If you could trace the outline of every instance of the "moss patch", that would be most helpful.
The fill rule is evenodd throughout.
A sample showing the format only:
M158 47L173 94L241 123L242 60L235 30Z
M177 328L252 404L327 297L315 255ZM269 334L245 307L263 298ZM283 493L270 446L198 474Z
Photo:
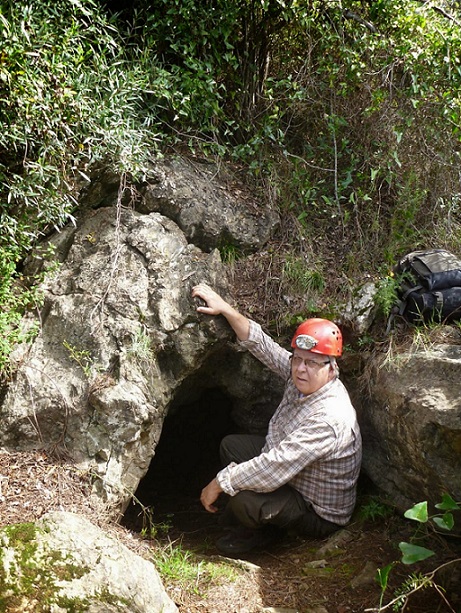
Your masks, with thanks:
M62 552L50 549L37 540L38 532L45 532L32 523L25 523L5 527L0 530L0 612L34 611L34 613L47 613L50 609L50 605L54 603L64 607L70 613L76 613L86 611L89 604L88 600L80 598L69 599L60 594L61 588L57 585L57 581L69 581L73 579L82 577L90 569L76 565L70 556L65 556Z

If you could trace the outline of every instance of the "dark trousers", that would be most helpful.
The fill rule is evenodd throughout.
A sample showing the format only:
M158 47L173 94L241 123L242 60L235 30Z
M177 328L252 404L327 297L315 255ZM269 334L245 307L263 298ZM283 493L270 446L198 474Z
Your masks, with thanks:
M231 497L224 513L224 522L231 524L237 522L249 528L256 529L268 526L272 526L295 531L306 536L325 537L342 527L318 516L310 504L306 502L298 491L288 485L284 485L273 492L260 493L248 490L242 491ZM259 454L265 442L265 437L253 435L228 435L221 442L220 451L221 461L224 467L231 462L240 463L251 459Z

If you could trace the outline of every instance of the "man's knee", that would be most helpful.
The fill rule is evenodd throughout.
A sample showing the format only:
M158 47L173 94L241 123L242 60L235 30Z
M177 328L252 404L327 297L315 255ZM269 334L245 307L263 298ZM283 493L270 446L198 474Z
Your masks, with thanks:
M267 525L273 525L281 528L285 528L302 516L303 510L299 507L297 497L290 496L290 492L289 488L282 488L274 492L260 493L249 491L242 491L230 499L229 504L234 516L244 525L248 527L254 528Z
M238 457L238 449L239 447L238 443L239 435L227 435L221 440L220 447L220 458L224 467L231 462L237 462L236 457Z
M243 491L230 498L229 503L230 508L235 518L243 525L250 528L258 528L261 524L261 515L262 501L256 492L249 491Z
M231 462L240 463L251 459L260 454L262 448L265 442L265 437L245 434L232 434L224 437L221 442L220 449L220 458L224 467Z

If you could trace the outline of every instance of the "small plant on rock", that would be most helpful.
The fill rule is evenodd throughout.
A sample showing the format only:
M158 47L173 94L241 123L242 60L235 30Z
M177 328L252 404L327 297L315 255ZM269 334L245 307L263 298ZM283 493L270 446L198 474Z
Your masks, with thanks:
M359 511L359 515L361 519L375 521L384 519L392 514L392 508L385 504L375 497L371 497L367 502L362 505Z
M64 340L63 345L67 350L72 361L76 362L84 372L85 376L89 379L91 376L94 365L94 361L91 355L91 351L80 349L72 345L66 340Z

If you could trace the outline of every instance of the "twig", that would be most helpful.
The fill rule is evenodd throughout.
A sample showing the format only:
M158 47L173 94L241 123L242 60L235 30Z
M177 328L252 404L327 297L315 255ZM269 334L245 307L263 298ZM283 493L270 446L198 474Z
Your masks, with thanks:
M126 173L122 173L120 180L116 205L116 245L113 253L109 278L106 288L102 295L94 307L90 315L91 330L93 331L93 318L98 309L100 309L100 314L102 315L104 304L112 285L117 269L118 262L121 251L121 243L120 232L121 222L122 200L124 194L127 187Z
M457 558L443 564L424 576L425 581L421 583L404 595L401 594L385 605L378 608L365 609L365 613L369 612L374 613L380 613L388 609L398 602L404 597L407 603L409 597L423 588L427 586L428 581L432 582L437 572L446 567L452 564L461 562L461 558ZM443 595L438 585L434 583L433 587L442 597L452 613L456 613L449 603Z
M334 185L335 199L338 209L338 214L341 221L343 236L345 232L344 223L341 207L339 199L338 178L338 153L336 133L336 127L333 122L332 129L334 152ZM330 109L331 117L334 119L335 115L333 103L333 94L330 101Z

